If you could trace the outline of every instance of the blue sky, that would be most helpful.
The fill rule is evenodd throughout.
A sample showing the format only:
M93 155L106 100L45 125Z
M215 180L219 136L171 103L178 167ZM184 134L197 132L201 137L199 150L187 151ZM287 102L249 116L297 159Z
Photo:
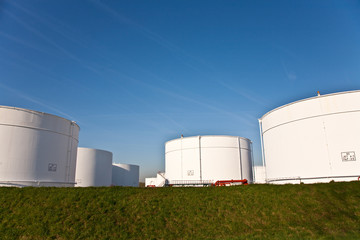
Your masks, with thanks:
M253 141L255 162L261 164L260 138L257 119L272 109L290 102L315 95L318 90L323 94L341 91L360 89L360 1L329 0L307 1L254 0L234 1L167 1L63 0L16 0L0 0L0 104L31 109L50 113L77 121L81 128L79 146L108 150L114 153L114 162L140 165L140 178L155 176L157 171L164 170L164 142L181 136L206 135L232 135L246 137Z

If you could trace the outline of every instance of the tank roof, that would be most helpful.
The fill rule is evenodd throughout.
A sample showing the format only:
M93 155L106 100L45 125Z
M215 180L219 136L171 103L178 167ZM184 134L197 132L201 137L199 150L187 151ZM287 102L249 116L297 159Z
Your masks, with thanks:
M299 100L283 105L271 110L263 115L259 120L260 121L265 117L271 113L288 106L302 102L316 99L320 98L333 96L336 95L348 94L355 93L359 93L360 91L360 90L353 90L351 91L346 91L333 93L321 95L319 95L307 98Z
M61 117L56 115L47 113L34 110L33 110L22 108L17 107L9 106L0 105L0 108L11 109L21 111L28 112L36 114L41 114L62 119L71 123L75 125L80 129L79 125L74 121Z
M112 154L112 152L107 150L93 148L83 147L78 147L78 148L82 149L86 150L84 149L90 150L99 151L108 152Z
M133 164L119 163L113 163L112 165L118 166L125 165L131 166L135 166L139 167L139 165Z
M238 138L250 141L251 142L253 142L249 139L244 137L237 136L225 135L198 135L196 136L182 137L170 140L165 142L165 144L166 144L173 141L179 140L183 138L184 139L192 138L203 137L227 137Z

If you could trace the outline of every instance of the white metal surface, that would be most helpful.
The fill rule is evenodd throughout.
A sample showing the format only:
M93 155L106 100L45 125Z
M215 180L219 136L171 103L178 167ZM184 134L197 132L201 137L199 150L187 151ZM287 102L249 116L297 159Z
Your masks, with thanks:
M165 173L158 173L156 178L145 178L145 187L150 187L148 186L155 187L163 187L165 184L166 179L165 177Z
M74 186L77 149L78 143L79 126L75 122L53 115L36 111L12 107L0 106L0 185L5 186Z
M145 187L156 187L157 185L157 179L156 177L154 178L145 178Z
M254 182L257 184L262 184L266 183L266 170L264 166L254 166Z
M110 186L112 181L112 158L113 156L111 152L97 149L85 148L79 147L77 155L76 174L76 186L79 187L104 186Z
M165 173L170 185L172 181L186 181L190 180L197 181L210 181L215 182L218 180L235 180L246 179L250 182L253 182L252 165L252 154L251 141L245 138L234 136L196 136L192 137L188 137L172 140L165 143Z
M313 97L288 104L273 110L266 114L259 120L263 145L263 157L265 162L267 179L268 183L308 183L336 181L345 181L356 180L360 173L360 91L351 91Z
M138 187L139 185L139 167L138 165L126 164L113 164L112 169L112 185L117 186L125 186Z

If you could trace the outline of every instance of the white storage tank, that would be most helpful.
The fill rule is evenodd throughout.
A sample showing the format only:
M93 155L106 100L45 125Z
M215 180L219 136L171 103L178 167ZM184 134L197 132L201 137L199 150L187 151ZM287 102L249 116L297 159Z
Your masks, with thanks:
M220 180L240 180L247 179L249 183L253 181L252 164L252 142L248 139L235 136L224 136L217 135L213 136L204 136L184 137L166 142L165 145L165 174L169 184L183 183L210 182L214 183Z
M336 181L346 181L357 180L360 174L360 91L350 91L325 95L321 95L291 103L275 109L267 113L259 120L262 139L263 157L266 167L267 182L272 183L308 183Z
M112 185L117 186L125 186L138 187L139 185L139 167L138 165L126 164L113 164L112 169Z
M74 122L57 116L41 112L13 107L4 106L0 106L0 186L74 186L75 180L75 172L79 130L79 126Z
M78 149L76 169L76 187L88 187L95 186L93 187L102 186L110 186L112 179L112 158L113 156L111 152L103 150L88 148L79 147Z

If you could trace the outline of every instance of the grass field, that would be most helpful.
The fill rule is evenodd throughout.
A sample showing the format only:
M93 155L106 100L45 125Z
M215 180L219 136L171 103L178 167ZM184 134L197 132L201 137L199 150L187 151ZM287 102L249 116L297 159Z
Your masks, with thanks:
M120 187L92 188L0 188L0 239L360 239L360 182L350 182L348 183L337 183L306 185L254 185L230 187L182 188L124 188Z

